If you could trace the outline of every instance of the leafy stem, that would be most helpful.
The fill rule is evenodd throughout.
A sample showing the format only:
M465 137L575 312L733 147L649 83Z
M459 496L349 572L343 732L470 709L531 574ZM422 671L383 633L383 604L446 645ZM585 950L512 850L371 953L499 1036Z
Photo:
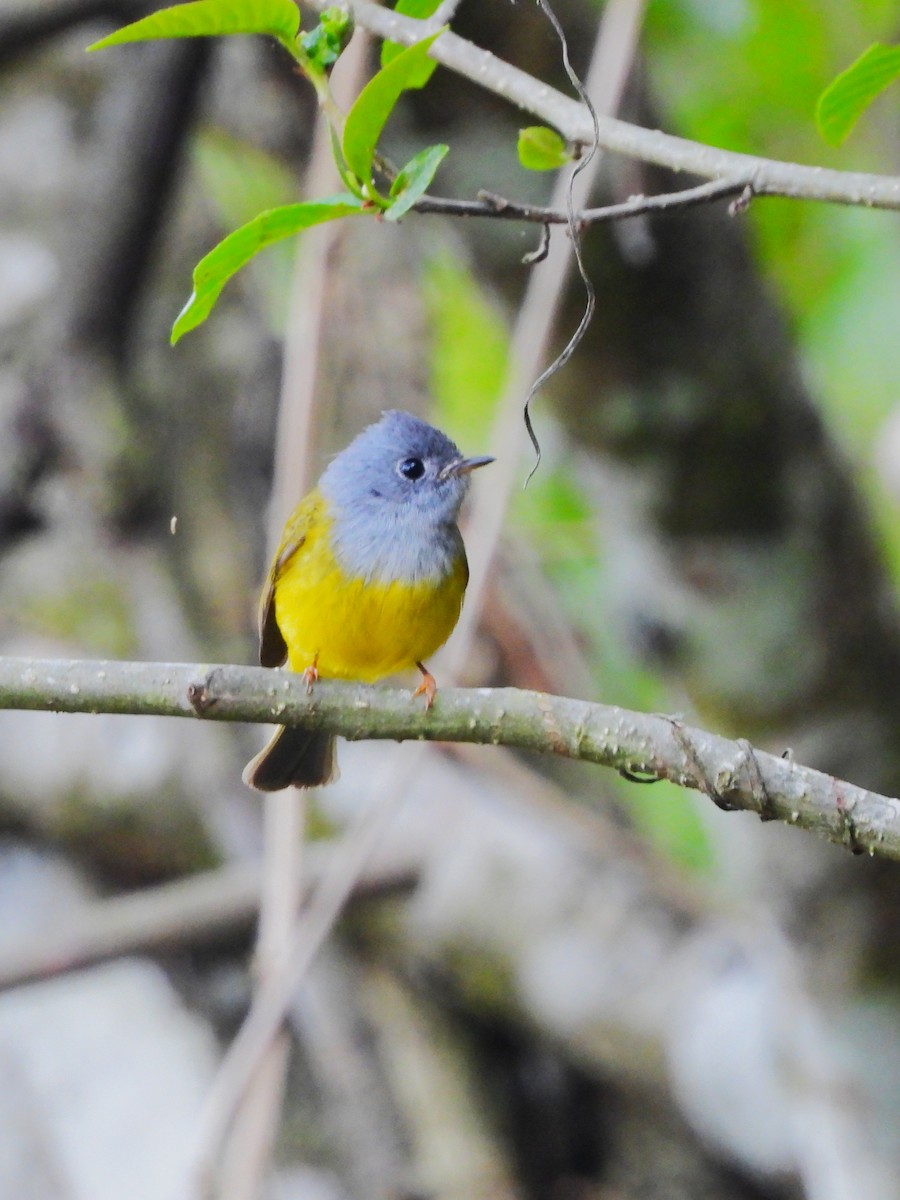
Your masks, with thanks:
M347 10L333 6L323 10L314 29L301 31L299 11L293 0L193 0L157 11L118 30L89 47L93 49L158 39L259 33L273 38L288 54L315 91L321 113L328 124L335 163L346 192L338 196L270 209L233 232L201 260L193 274L193 291L172 329L173 342L205 320L229 278L265 246L318 224L351 215L370 215L376 210L391 220L399 219L424 195L448 149L442 145L425 147L400 170L387 172L392 184L388 195L382 193L372 174L382 161L377 147L385 126L403 93L426 85L438 63L428 54L443 28L411 46L393 49L387 61L362 90L345 116L334 99L329 84L329 72L352 36L355 21ZM416 0L429 6L434 0Z

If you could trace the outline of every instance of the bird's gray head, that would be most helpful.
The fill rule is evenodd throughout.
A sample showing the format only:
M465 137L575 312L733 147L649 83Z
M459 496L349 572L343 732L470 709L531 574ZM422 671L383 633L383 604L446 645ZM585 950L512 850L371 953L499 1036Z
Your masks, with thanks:
M335 519L335 547L347 567L373 577L410 579L444 572L451 545L458 554L459 541L455 523L468 487L471 471L492 461L489 457L465 458L454 443L434 427L405 411L389 410L376 423L363 430L326 468L319 485Z
M465 459L455 444L440 431L405 411L391 410L384 413L379 421L365 429L331 463L323 474L320 484L322 491L337 509L362 507L369 510L407 509L416 512L428 524L453 523L468 489L470 471L492 460L485 458Z

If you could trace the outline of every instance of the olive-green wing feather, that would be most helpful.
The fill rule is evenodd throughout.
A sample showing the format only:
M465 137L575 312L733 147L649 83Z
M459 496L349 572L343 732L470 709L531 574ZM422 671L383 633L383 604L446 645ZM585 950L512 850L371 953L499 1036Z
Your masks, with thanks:
M285 568L301 550L307 539L308 533L315 519L320 516L323 502L318 491L313 491L302 500L287 521L280 544L268 574L259 606L259 633L260 639L259 658L261 665L268 667L280 667L287 659L287 647L277 621L274 599L277 583Z
M275 668L281 666L287 660L287 647L276 620L274 601L274 581L269 581L260 605L259 616L259 661L262 666Z

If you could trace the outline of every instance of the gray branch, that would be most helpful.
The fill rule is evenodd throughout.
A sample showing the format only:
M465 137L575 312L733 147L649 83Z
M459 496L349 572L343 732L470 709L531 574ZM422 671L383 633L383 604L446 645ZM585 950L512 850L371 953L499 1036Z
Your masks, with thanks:
M580 228L603 222L637 217L652 212L674 211L731 197L737 198L731 210L739 211L751 201L752 189L746 180L723 179L710 181L692 188L649 196L635 195L623 202L590 209L579 209L574 212L575 223ZM520 203L482 190L475 201L458 200L425 194L412 207L419 213L512 220L548 225L569 223L570 216L566 209Z
M858 853L866 852L900 860L900 802L753 748L744 740L733 741L683 724L680 719L517 689L443 689L430 712L410 701L409 691L327 681L319 682L310 696L299 675L245 666L0 658L0 708L66 712L172 716L261 723L271 722L327 730L351 739L425 740L503 745L607 766L642 781L665 779L704 793L725 810L745 810L812 830Z
M600 146L621 154L708 179L742 179L750 184L755 195L772 195L900 210L900 177L851 172L784 162L712 147L639 126L612 117L599 116ZM429 52L439 63L550 124L571 142L589 146L593 140L593 123L585 105L449 31L437 40ZM396 13L369 0L350 0L349 5L357 24L384 39L409 45L436 31L432 21L422 21ZM323 12L334 0L308 0L311 8Z
M211 939L249 930L257 919L262 888L261 868L257 862L237 862L124 894L91 902L73 913L68 920L44 931L39 939L31 936L5 947L0 957L0 991L135 952L154 953L207 945ZM355 883L354 894L361 897L391 894L411 886L415 879L413 863L386 868L366 868ZM334 859L333 848L320 844L305 846L307 879L304 891L309 892L324 878Z

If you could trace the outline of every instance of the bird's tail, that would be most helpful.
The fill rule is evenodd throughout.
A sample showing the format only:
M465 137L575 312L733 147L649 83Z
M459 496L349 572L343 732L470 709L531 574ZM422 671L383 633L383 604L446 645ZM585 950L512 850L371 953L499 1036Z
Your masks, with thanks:
M247 764L242 777L247 785L259 791L272 792L289 787L311 788L333 782L338 776L336 757L336 738L331 734L282 726L275 734L269 743Z

